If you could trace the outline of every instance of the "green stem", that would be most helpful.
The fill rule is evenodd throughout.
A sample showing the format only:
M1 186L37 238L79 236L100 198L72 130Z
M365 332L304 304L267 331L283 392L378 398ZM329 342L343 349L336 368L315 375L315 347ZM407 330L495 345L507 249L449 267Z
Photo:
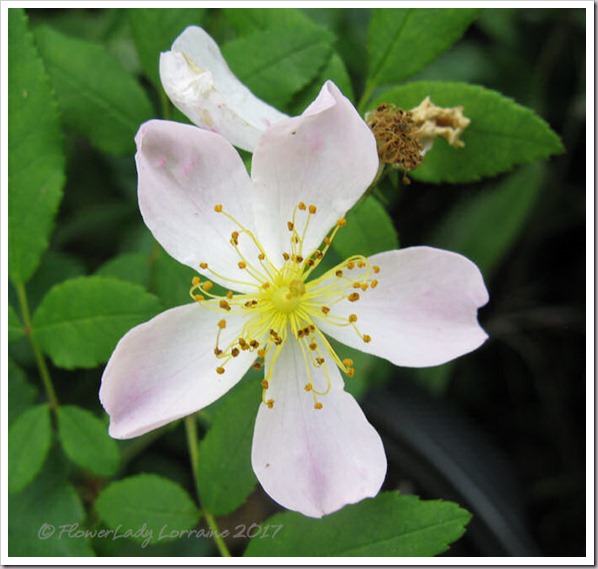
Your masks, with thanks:
M191 415L184 418L189 453L197 497L203 516L211 530L217 547L222 557L231 557L231 554L220 534L220 530L214 517L211 513L201 506L201 501L199 495L199 476L198 472L199 462L199 454L197 430L195 415Z
M31 345L40 374L49 402L50 408L54 410L58 410L59 403L45 359L32 334L33 330L29 304L25 288L23 284L19 283L16 287L21 313L25 327L25 332Z

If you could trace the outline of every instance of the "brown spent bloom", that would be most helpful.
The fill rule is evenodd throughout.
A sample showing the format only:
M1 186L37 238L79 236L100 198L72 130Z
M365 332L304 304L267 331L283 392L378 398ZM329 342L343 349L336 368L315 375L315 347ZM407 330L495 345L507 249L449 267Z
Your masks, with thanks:
M465 128L470 124L470 120L463 115L463 107L445 108L436 106L431 102L430 97L426 97L418 106L408 111L397 108L394 104L382 103L377 109L366 114L366 121L376 138L378 153L381 162L391 164L393 167L407 171L417 168L421 163L426 152L431 149L435 138L439 136L445 138L450 145L457 148L463 147L464 143L459 137Z

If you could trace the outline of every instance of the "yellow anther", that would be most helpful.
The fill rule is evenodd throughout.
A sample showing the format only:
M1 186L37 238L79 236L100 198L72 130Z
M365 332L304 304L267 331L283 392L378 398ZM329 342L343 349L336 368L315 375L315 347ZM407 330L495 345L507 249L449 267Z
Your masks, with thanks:
M264 388L262 389L267 389L269 388L269 384L267 380L266 381L265 379L261 381L261 386Z
M249 342L250 347L254 349L257 349L259 345L259 343L257 340L253 339Z
M234 294L231 290L227 291L226 296L229 300L233 298Z
M261 288L265 290L269 288L270 287L270 283L267 281L265 282L261 285Z
M366 291L367 290L369 286L368 283L364 283L366 282L362 283L360 287L362 291Z
M312 390L313 389L313 385L310 383L309 383L304 386L304 390L308 392Z
M221 213L223 210L223 206L222 204L218 204L214 206L214 211L218 213Z
M356 289L361 288L361 283L357 282L354 282L353 284L353 288Z
M317 348L317 344L314 342L313 342L309 345L309 349L313 351L315 351Z
M194 296L193 294L193 298L196 302L200 302L206 299L205 298L205 297L199 294L195 294Z
M354 269L355 268L355 264L352 260L351 262L347 263L346 267L350 270Z
M350 302L355 302L359 300L360 298L360 297L359 293L355 292L353 292L347 297Z
M346 375L350 378L354 377L355 373L355 369L351 367L348 367L346 371Z
M221 355L224 352L221 349L217 348L214 349L214 354L217 356Z
M324 364L325 360L323 357L320 357L316 358L316 362L319 366L320 365Z
M239 269L244 269L248 266L247 265L245 261L239 261L238 264Z
M330 238L328 237L326 237L324 238L324 242L327 246L331 245L331 241L332 242Z
M299 210L304 211L306 210L306 205L303 201L299 202L298 206L297 206Z
M249 348L249 344L246 342L244 338L239 338L238 341L239 347L240 345L241 349L246 350Z
M239 354L240 353L238 348L233 348L231 351L232 358L233 357L237 357Z
M283 251L282 255L285 261L288 261L290 259L290 255L288 253L284 252Z
M258 349L257 354L258 357L261 358L265 358L266 352L264 349Z
M342 360L343 364L348 367L352 367L354 364L353 360L350 358L346 358Z
M294 227L294 224L290 221L287 222L287 227L289 231L293 231Z
M274 400L272 399L270 399L266 401L266 406L267 404L268 408L272 409L274 405Z
M225 310L230 311L231 309L230 304L225 300L220 300L219 305L219 307Z
M317 209L315 205L309 205L309 213L311 214L315 214L317 211Z
M330 308L325 306L322 306L321 309L322 312L327 315L330 311Z
M217 367L216 370L216 372L220 375L224 374L225 373L225 369L222 367Z
M211 289L213 288L213 283L209 281L208 281L202 286L203 290L207 292Z
M218 327L221 329L225 329L226 327L226 321L227 320L223 319L218 322Z
M193 286L196 286L200 284L201 280L199 277L195 276L194 278L193 276L192 282Z
M364 268L366 266L366 262L362 260L360 260L357 262L357 266L360 268Z
M371 342L372 339L370 335L364 334L363 336L363 340L366 344L367 343Z
M264 260L265 258L265 254L263 253L259 253L258 255L258 259L260 260Z
M357 322L358 318L356 314L350 314L348 318L349 322L352 323Z
M377 274L380 272L380 267L376 265L373 265L372 268L373 272Z
M205 269L204 270L208 268L208 264L205 262L201 262L199 265L201 269Z
M346 224L347 223L345 218L341 218L337 220L336 225L339 227L344 227Z
M235 245L238 245L238 240L239 234L237 231L233 231L231 235L231 243Z
M341 277L343 276L343 271L341 270L337 270L335 273L336 276L340 278Z
M319 410L323 408L323 407L322 403L318 402L314 403L314 409Z
M257 362L254 362L252 366L256 371L260 371L262 369L262 365L264 365L260 362L256 361Z
M373 289L377 287L378 285L378 280L374 279L373 279L370 284L371 288Z

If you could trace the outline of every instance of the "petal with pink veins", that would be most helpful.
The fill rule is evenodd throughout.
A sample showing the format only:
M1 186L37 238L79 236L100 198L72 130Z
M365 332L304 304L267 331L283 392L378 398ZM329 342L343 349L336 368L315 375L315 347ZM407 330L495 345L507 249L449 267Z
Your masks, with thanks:
M255 225L252 205L253 193L251 183L245 167L236 150L221 136L192 126L168 121L152 120L142 125L136 137L137 146L138 194L140 208L144 221L155 237L169 254L180 262L200 271L199 263L206 262L220 277L205 273L225 287L244 292L254 289L248 282L248 274L238 269L237 264L241 258L230 243L232 232L240 228L223 214L214 211L214 207L219 204L239 222L252 230ZM240 239L240 249L254 259L259 253L250 239Z
M223 317L222 313L202 308L195 303L171 309L132 329L120 340L103 373L99 398L111 419L109 431L112 437L125 439L138 436L197 411L213 402L234 386L243 376L255 358L254 354L242 352L227 363L223 374L217 374L216 368L222 366L222 361L215 356L214 351L219 322ZM240 335L244 321L241 315L226 316L227 327L221 331L220 345L225 346Z
M360 292L360 299L354 303L346 299L332 306L330 315L346 318L351 314L356 314L358 318L356 325L361 333L371 337L371 341L366 344L351 326L337 326L323 318L316 321L321 330L347 345L388 360L396 365L408 367L427 367L441 364L477 349L488 337L477 321L477 309L488 302L488 294L481 273L475 264L459 254L429 247L413 247L379 254L369 257L370 266L379 266L380 274L371 274L378 282L376 288ZM354 269L352 277L358 279L358 269Z
M266 397L275 400L272 409L262 402L259 409L254 432L252 455L253 468L264 490L276 501L284 507L311 517L321 517L345 506L376 495L384 481L387 463L381 439L364 415L354 398L343 389L343 383L336 365L330 360L326 366L331 385L328 393L317 398L323 404L321 409L314 409L313 392L306 392L304 387L308 381L305 363L298 341L291 339L284 343L273 371ZM310 367L314 386L319 390L327 384L323 369Z
M287 221L291 221L295 208L300 202L317 207L317 213L311 217L303 244L303 256L306 257L318 247L327 233L364 193L375 177L379 164L375 138L371 131L350 102L331 81L327 81L315 101L300 116L281 121L269 128L262 136L253 156L252 177L255 187L255 210L260 220L259 229L269 235L278 235L276 249L270 253L277 259L283 251L289 251L289 234L286 227ZM301 217L297 225L300 235L303 229L305 217Z

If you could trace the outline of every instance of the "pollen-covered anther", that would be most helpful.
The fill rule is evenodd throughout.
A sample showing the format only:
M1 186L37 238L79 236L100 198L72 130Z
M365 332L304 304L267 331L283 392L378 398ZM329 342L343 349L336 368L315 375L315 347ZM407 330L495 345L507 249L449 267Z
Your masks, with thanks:
M213 283L209 281L205 282L202 287L205 292L207 292L213 288Z
M199 265L200 268L205 270L206 269L208 268L208 264L205 262L200 262Z
M231 306L230 305L226 300L223 299L219 301L219 307L227 311L229 311L231 310Z
M323 408L323 404L320 402L315 402L314 405L314 409L319 410L321 410Z
M378 284L378 280L374 279L370 282L370 287L373 289L377 287L379 283Z
M355 374L355 369L351 367L347 367L345 374L350 378L353 378Z
M239 261L238 264L239 269L246 269L247 265L245 261Z
M361 283L357 281L355 282L354 282L352 286L353 286L354 289L357 289L361 288Z
M341 270L337 270L335 273L336 276L340 278L343 276L343 271Z
M315 351L318 347L316 343L315 342L311 342L313 343L309 344L309 349L313 351Z
M342 360L342 362L343 364L348 367L352 367L354 364L353 360L350 358L346 358Z
M355 292L349 294L347 298L350 302L355 302L359 300L360 298L360 297L359 293Z
M221 213L223 210L223 205L221 204L216 204L214 207L214 211L218 213Z
M366 343L370 343L372 339L370 335L364 334L362 337L363 341Z
M257 361L252 364L253 369L257 370L255 371L260 371L262 368L263 364L260 362Z
M344 227L346 224L347 223L345 218L341 218L337 220L336 225L339 227Z
M357 322L358 318L356 314L350 314L348 318L348 319L350 323L354 323Z
M236 348L232 348L231 352L231 356L233 357L237 357L238 356L240 352L238 348L234 347Z
M260 348L259 350L258 348L257 354L258 358L265 358L266 354L266 352L264 349Z
M290 259L290 255L286 252L283 252L282 255L284 260L287 261Z
M265 380L265 379L261 381L261 385L263 389L267 389L269 388L269 384L267 380Z
M326 306L322 306L321 309L322 312L326 315L330 312L330 308Z
M199 294L195 294L194 296L193 294L193 298L196 302L200 302L205 300L205 298L204 296Z
M293 222L289 221L287 223L287 227L289 231L293 231L294 227L294 226Z
M223 319L218 322L218 327L221 329L225 329L227 324L225 319Z
M313 384L309 383L304 386L304 390L307 392L311 391L313 388Z
M317 210L316 206L312 204L311 206L310 204L308 209L310 214L316 214Z
M231 235L231 244L235 245L236 247L238 244L239 232L235 231L233 231Z
M303 201L299 202L298 206L297 206L299 210L304 211L306 210L306 205Z
M225 371L224 367L217 367L216 370L216 372L220 375L224 374L225 372Z
M194 276L192 280L192 284L195 288L196 287L200 284L201 280L198 276Z
M223 351L219 348L218 347L214 348L214 353L217 357L218 356L222 355Z
M270 399L265 402L268 408L272 409L274 406L274 400L272 399Z
M324 364L325 360L323 357L317 357L315 361L316 361L317 364L321 366L322 365Z
M360 268L364 268L366 266L366 262L362 260L360 260L357 262L357 266Z
M376 265L374 265L373 264L372 269L375 274L378 274L380 271L380 267Z
M350 270L353 270L355 267L355 262L351 261L347 263L346 268Z

